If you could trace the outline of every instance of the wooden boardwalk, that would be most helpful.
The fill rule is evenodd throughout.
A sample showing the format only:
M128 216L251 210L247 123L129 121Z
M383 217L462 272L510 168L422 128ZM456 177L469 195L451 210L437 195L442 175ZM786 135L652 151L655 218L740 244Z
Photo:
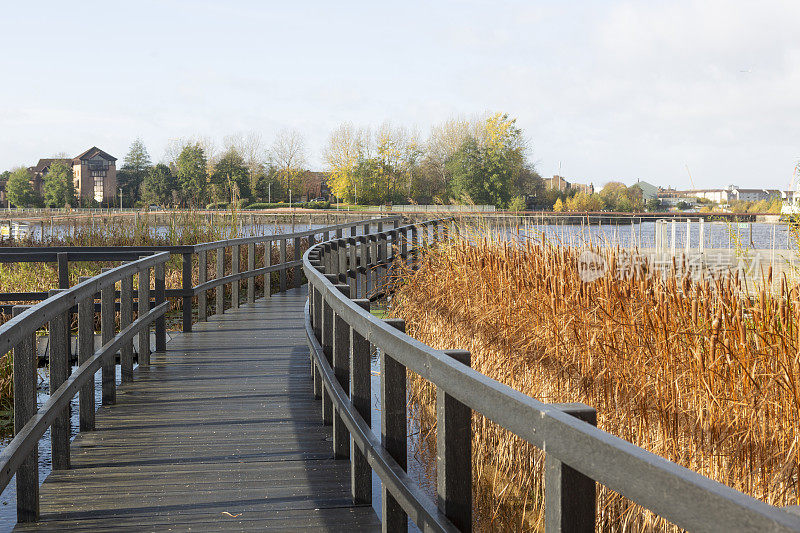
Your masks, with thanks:
M349 461L333 459L330 428L322 425L320 404L314 400L302 316L306 288L286 292L196 324L192 333L174 336L165 354L154 354L150 368L138 368L135 382L118 389L116 405L99 408L96 431L80 434L72 444L72 470L51 473L41 488L41 522L16 527L20 530L203 530L313 530L374 531L381 527L371 506L353 506L349 488Z

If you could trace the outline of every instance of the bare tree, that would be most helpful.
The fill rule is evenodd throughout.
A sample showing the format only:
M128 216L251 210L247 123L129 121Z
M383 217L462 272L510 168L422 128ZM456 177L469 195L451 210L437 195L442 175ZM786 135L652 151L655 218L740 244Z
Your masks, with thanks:
M306 165L306 151L305 142L302 134L295 130L283 130L278 134L271 147L270 152L270 157L272 161L279 170L281 175L280 179L284 180L286 190L292 189L299 190L300 181L302 177L301 174Z
M255 190L256 186L256 182L268 159L268 155L261 134L252 131L247 133L238 133L225 136L223 140L224 151L226 152L232 149L242 156L249 173L251 190Z
M363 157L369 143L369 133L363 129L356 129L350 122L341 125L331 133L324 155L330 174L328 185L337 198L358 200L354 196L359 185L354 182L353 175L359 159Z

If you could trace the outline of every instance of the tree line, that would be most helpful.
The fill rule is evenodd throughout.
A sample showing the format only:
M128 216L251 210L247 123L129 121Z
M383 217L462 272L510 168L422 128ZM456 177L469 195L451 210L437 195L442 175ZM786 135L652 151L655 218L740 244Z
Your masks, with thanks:
M497 113L481 119L453 119L434 126L426 139L421 139L418 133L385 123L375 131L365 128L358 128L349 123L343 124L331 133L324 155L330 174L328 183L333 194L347 202L366 204L405 203L433 204L466 203L495 205L500 208L543 201L543 181L528 158L528 146L516 121L507 114Z
M493 205L503 210L552 209L559 211L640 211L658 208L657 202L644 202L641 188L611 181L598 193L547 188L530 159L530 147L514 118L502 112L479 117L451 119L433 126L425 138L416 131L386 122L375 130L344 123L331 132L322 156L326 166L325 183L336 200L353 204L462 204ZM283 131L267 146L258 134L225 136L221 149L208 138L196 137L171 141L161 162L153 163L142 139L134 140L116 173L124 207L148 205L191 207L244 205L256 202L288 202L320 195L320 173L308 172L306 144L298 131ZM0 184L5 177L8 200L15 206L36 206L95 205L94 199L74 199L72 168L66 163L55 161L43 178L42 196L32 189L30 171L22 167L0 174Z

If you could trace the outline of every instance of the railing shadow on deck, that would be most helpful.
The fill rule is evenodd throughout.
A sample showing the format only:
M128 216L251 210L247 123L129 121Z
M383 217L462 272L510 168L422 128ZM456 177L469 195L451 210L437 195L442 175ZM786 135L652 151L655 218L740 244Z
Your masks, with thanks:
M545 531L595 531L596 485L602 484L682 528L692 531L800 531L800 516L765 503L669 461L597 428L595 409L582 404L544 404L469 368L470 352L436 350L405 334L403 320L382 320L371 314L369 295L377 292L393 261L406 261L416 268L420 249L448 238L447 230L458 232L458 225L446 219L417 225L409 225L374 234L336 239L310 247L302 257L309 293L305 320L316 397L322 400L323 422L333 425L334 456L351 461L352 498L361 504L371 501L371 477L373 470L382 481L382 519L384 531L405 531L409 518L424 531L469 531L472 526L471 414L473 410L546 452L545 475ZM407 416L406 373L408 368L437 388L437 499L433 502L407 473ZM375 436L370 425L370 355L373 346L380 354L381 436Z
M138 355L138 365L145 367L151 363L150 328L155 328L155 352L164 352L166 348L165 314L169 309L169 297L181 298L183 331L191 331L193 316L192 301L197 296L197 320L206 321L209 315L209 290L215 293L213 311L218 314L239 306L243 296L248 304L256 301L256 276L263 277L264 297L270 297L273 272L280 292L287 290L290 268L294 288L302 285L301 244L313 246L318 235L323 240L342 237L346 230L354 237L360 228L368 235L372 224L382 230L384 224L397 223L402 217L396 216L323 227L296 233L231 239L189 246L154 247L7 248L0 251L0 262L58 262L60 289L42 293L9 293L0 295L0 300L11 301L45 299L35 306L13 306L13 318L0 327L0 354L14 352L14 438L0 453L0 492L17 476L17 522L36 522L39 517L38 441L51 428L52 469L58 470L70 468L69 402L78 394L80 432L94 430L94 375L102 370L102 405L110 405L116 402L115 357L119 353L122 384L134 380L134 355ZM50 398L37 411L35 333L46 326L50 333ZM95 277L81 279L79 285L69 288L68 261L128 261ZM182 289L167 290L165 284L166 264L175 253L182 257ZM70 374L70 322L76 311L78 318L78 368ZM97 297L99 301L102 346L95 351L94 338ZM215 253L216 279L207 280L209 253ZM198 254L199 285L192 284L193 255ZM255 266L256 246L264 246L264 266ZM247 267L240 269L241 249L247 247ZM277 247L279 263L271 265L272 247ZM294 258L287 258L287 244L290 240L294 246ZM133 338L139 336L139 354L134 354ZM151 298L151 271L154 282ZM243 280L246 284L245 291L240 291ZM115 322L119 312L119 328Z

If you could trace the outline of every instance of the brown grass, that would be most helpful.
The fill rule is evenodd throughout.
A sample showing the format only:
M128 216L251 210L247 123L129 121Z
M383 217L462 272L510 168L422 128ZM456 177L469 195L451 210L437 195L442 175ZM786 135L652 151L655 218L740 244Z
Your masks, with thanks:
M606 276L588 284L580 280L577 263L581 250L544 241L509 242L473 235L430 250L419 272L401 272L390 312L406 321L409 334L439 349L470 349L474 369L544 402L582 402L597 408L599 427L655 453L766 502L779 506L797 504L800 424L800 289L781 278L777 295L748 286L735 275L713 280L694 281L677 263L664 278L645 261L641 270L625 280L613 277L621 250L608 248L599 251L610 267ZM480 530L541 529L543 524L542 453L476 414L473 419L475 499L478 508ZM608 489L600 488L597 527L602 530L671 529L670 525ZM436 423L430 416L435 396L430 385L412 377L413 409L425 428Z

